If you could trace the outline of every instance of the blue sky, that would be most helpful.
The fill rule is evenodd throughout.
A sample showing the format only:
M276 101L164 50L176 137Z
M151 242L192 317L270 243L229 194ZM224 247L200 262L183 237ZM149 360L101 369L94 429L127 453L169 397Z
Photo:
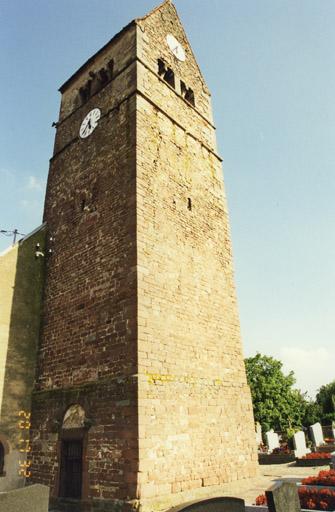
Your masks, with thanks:
M295 370L299 387L311 394L321 385L335 379L335 229L335 148L335 98L335 2L331 0L175 0L176 6L211 92L220 153L224 159L224 176L230 214L236 278L245 355L253 355L256 351L272 355L284 361L285 369ZM60 97L57 89L82 63L133 18L147 13L158 2L147 0L0 0L1 121L0 126L0 229L17 229L23 233L29 232L41 222L48 161L52 154L54 131L50 124L57 119ZM10 239L0 236L0 251L6 248Z

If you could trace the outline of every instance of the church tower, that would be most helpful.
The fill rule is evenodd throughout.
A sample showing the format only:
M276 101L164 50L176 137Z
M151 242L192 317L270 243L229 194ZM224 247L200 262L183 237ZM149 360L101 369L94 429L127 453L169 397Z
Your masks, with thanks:
M140 504L143 510L160 510L189 499L218 493L223 483L256 475L256 447L250 393L246 382L233 277L229 225L222 178L221 160L217 153L210 95L173 4L168 0L146 16L130 23L90 59L61 87L62 100L48 182L44 215L52 254L47 261L44 307L36 383L33 395L31 445L31 481L50 485L52 498L77 499L91 503L102 500L134 509Z

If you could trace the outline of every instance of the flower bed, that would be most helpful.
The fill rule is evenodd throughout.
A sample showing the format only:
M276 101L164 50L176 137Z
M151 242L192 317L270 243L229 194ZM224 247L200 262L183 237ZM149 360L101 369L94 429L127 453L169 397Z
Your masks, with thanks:
M275 449L270 453L259 452L258 457L258 461L260 465L273 464L278 464L291 462L295 460L294 454L288 447L286 443Z
M307 467L316 466L321 466L329 464L331 460L331 456L330 453L316 452L305 455L304 457L296 459L296 465L299 466Z
M259 453L258 456L258 461L260 465L275 464L281 464L285 463L292 462L296 459L293 453L285 453L281 452L279 453L272 453L268 454L264 453Z
M324 470L319 472L318 476L311 476L303 479L301 483L303 484L301 485L318 486L335 486L335 470Z
M323 452L325 452L329 453L335 451L335 444L327 444L320 446L317 448L319 452L325 453Z
M303 457L301 458L306 459L319 459L321 458L326 459L330 459L331 457L332 456L328 453L322 452L314 452L312 453L307 454Z
M298 489L300 502L302 507L313 510L317 509L321 510L330 511L335 511L335 491L333 490L322 488L321 489L315 488L306 488L302 487Z
M334 511L335 509L335 491L328 489L323 488L319 489L314 487L312 488L300 487L298 491L300 503L302 508L309 510ZM264 494L257 497L255 504L259 506L263 506L267 504L266 497Z

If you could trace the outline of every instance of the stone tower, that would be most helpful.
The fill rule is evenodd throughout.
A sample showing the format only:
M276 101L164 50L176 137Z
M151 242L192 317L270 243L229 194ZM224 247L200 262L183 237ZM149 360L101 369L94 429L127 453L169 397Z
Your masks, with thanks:
M210 495L223 483L256 474L256 450L251 401L244 368L234 285L228 219L221 172L221 161L217 154L209 93L173 4L168 0L146 16L129 24L81 67L61 88L62 99L53 155L51 159L44 214L53 254L48 258L41 340L32 413L31 481L50 485L52 497L76 498L85 501L104 500L155 511L190 497Z

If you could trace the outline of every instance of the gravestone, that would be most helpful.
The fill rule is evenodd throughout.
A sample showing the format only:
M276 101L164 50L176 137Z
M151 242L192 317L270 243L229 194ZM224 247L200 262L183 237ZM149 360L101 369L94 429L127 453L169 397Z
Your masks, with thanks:
M305 435L303 431L300 431L295 433L293 437L294 449L294 453L295 457L300 458L304 456L311 451L308 447L307 449Z
M245 512L245 503L243 499L231 497L215 497L215 498L199 500L195 501L188 502L177 506L170 509L166 512Z
M265 492L267 500L268 508L268 512L301 512L300 504L297 487L295 483L289 482L278 482L271 487Z
M276 433L272 430L266 432L266 434L267 445L270 453L271 452L276 448L278 448L280 447L279 438L278 434Z
M48 512L49 494L49 488L44 485L37 484L22 488L17 489L10 491L0 493L0 511L7 512Z
M256 440L257 446L258 446L263 443L262 436L262 428L260 423L258 421L256 424Z
M335 440L335 421L332 421L332 436Z
M316 447L324 444L324 440L323 435L321 424L318 422L309 427L312 439L313 442Z

